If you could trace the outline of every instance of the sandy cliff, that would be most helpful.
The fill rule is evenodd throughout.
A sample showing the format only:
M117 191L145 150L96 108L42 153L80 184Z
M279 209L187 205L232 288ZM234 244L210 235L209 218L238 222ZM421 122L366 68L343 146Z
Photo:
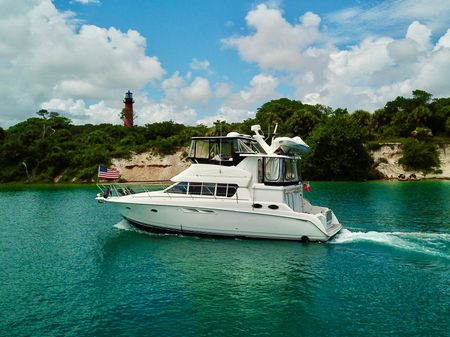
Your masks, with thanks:
M402 150L399 143L387 143L371 153L376 165L376 169L382 173L386 177L398 177L398 175L404 173L407 177L414 172L418 178L424 178L424 176L421 172L409 171L405 171L402 166L398 164L398 160L402 157ZM426 175L426 178L450 179L450 144L446 144L439 147L439 151L442 173L438 174L431 173Z
M129 160L125 159L113 159L113 166L119 170L121 177L127 181L145 181L168 180L188 167L190 163L181 159L183 150L174 154L161 157L157 155L152 155L151 152L146 152L138 154L134 154Z

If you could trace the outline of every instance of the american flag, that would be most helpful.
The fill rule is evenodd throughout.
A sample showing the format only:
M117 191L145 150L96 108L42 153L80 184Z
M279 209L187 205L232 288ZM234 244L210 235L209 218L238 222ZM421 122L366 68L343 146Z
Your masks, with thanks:
M109 179L118 179L119 177L119 173L116 169L112 168L107 168L103 166L99 166L98 173L98 178Z

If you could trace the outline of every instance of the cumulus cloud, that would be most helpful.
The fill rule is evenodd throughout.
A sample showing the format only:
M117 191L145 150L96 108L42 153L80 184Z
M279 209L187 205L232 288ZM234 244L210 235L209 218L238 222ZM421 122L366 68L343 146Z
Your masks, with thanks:
M256 9L250 11L246 17L246 22L249 28L253 30L253 33L245 36L236 36L223 39L222 42L226 47L236 48L243 60L257 63L262 69L292 70L304 66L304 60L307 56L307 48L312 44L316 43L320 34L318 29L320 21L320 17L311 12L307 12L300 18L298 23L292 25L283 17L281 11L276 8L270 8L264 4L259 4Z
M255 117L255 112L244 109L235 109L228 106L221 106L216 115L205 117L196 121L197 124L202 124L210 126L218 120L223 121L230 123L236 122L240 122L246 119Z
M292 87L296 98L311 104L321 103L335 107L346 107L351 110L361 108L372 110L381 106L398 95L408 96L416 88L427 90L437 96L450 94L450 84L446 80L450 74L450 30L441 36L434 45L432 41L433 33L431 26L417 20L411 20L405 28L403 37L394 37L383 34L370 35L349 46L340 46L340 40L320 30L321 18L310 12L304 14L296 25L288 23L280 9L260 5L249 12L246 19L250 32L241 36L234 36L222 41L225 45L236 50L244 61L255 63L273 79L267 90L273 93L277 91L279 83ZM258 86L251 89L244 90L228 99L229 106L239 108L248 106ZM359 8L350 8L336 14L332 19L342 22L351 21L363 11ZM363 13L368 18L380 20L380 13L386 13L387 3ZM443 13L433 14L427 9L421 16L427 18L442 17ZM436 5L449 13L450 6L440 2ZM419 5L412 5L414 10L406 11L408 16L418 12ZM409 1L399 1L389 6L406 6ZM266 92L265 98L272 96Z
M165 94L164 101L181 106L188 104L196 104L207 105L209 100L213 94L208 79L201 77L195 77L189 84L190 74L184 77L179 74L179 72L175 72L170 78L165 79L162 83L162 88Z
M118 123L120 120L118 110L107 106L104 101L89 105L86 105L85 101L81 99L66 99L54 98L41 104L41 108L51 111L61 111L76 124L81 124L90 123L94 124L101 123Z
M438 50L442 48L450 48L450 29L448 29L446 33L440 38L435 47L435 50Z
M124 88L138 88L162 77L165 71L156 57L145 55L146 41L137 31L131 30L123 32L113 27L107 29L88 24L78 25L72 13L58 11L50 0L24 1L5 2L0 13L0 76L9 80L0 82L0 89L4 95L3 108L6 113L0 117L0 123L8 125L23 119L38 110L39 104L55 99L66 100L70 99L75 100L93 99L106 103L123 95ZM116 107L122 102L118 101Z
M258 104L261 104L268 100L278 98L282 96L276 90L279 83L279 80L271 75L259 74L254 76L250 82L250 87L231 95L225 103L225 105L233 109L243 110L248 109Z
M194 58L191 63L190 65L191 69L199 71L204 71L208 74L212 74L212 72L210 69L210 62L207 60L200 61L195 58Z

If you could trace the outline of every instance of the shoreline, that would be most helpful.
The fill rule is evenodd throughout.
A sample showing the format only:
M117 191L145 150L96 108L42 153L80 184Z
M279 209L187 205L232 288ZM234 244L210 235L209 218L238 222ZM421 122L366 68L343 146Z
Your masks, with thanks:
M28 187L26 186L35 187L70 187L74 188L79 187L97 187L97 184L102 184L106 185L111 184L144 184L151 183L156 186L159 185L153 181L126 181L124 182L89 182L79 183L81 182L74 183L68 182L58 183L52 182L48 183L42 182L34 182L30 183L22 182L16 182L0 183L0 189L10 187ZM371 183L390 182L409 183L432 182L450 182L450 178L424 178L416 180L406 180L402 181L395 178L393 179L378 179L358 181L354 180L340 180L326 181L322 180L318 181L314 180L304 180L310 183ZM164 182L161 182L161 185L164 185Z

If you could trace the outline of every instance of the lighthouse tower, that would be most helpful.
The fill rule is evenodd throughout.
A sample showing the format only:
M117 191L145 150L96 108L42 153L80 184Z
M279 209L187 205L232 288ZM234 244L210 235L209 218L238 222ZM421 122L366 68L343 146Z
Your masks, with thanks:
M122 111L122 117L124 124L125 127L129 128L133 128L134 124L134 119L133 104L134 102L132 94L129 90L125 93L125 97L123 101L125 105L124 109Z

